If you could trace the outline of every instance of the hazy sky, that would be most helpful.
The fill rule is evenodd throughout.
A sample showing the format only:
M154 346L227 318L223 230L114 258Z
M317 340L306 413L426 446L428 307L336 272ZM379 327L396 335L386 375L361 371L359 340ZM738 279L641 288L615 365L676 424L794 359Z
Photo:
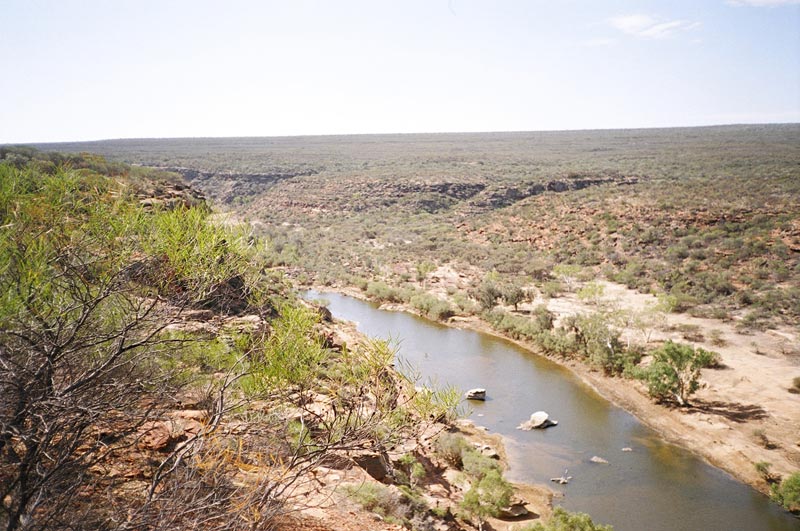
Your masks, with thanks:
M641 127L741 123L800 122L800 0L709 0L663 1L587 0L252 1L0 0L0 143L139 137L245 136L393 132L484 131Z

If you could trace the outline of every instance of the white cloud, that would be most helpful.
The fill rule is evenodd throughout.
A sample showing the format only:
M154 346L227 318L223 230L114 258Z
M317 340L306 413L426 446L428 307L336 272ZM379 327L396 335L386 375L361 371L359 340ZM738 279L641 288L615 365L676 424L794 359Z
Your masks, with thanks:
M745 5L757 7L772 7L784 5L800 5L800 0L729 0L728 3L735 5Z
M700 22L693 22L679 19L663 21L647 15L639 14L627 15L610 18L610 24L617 29L627 34L643 38L651 38L653 39L664 38L679 32L694 29L700 26Z

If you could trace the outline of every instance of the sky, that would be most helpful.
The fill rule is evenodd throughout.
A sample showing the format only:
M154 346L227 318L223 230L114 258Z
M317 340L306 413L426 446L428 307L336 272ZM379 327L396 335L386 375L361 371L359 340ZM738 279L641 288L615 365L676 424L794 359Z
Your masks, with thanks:
M0 0L0 143L45 142L137 138L594 129L800 122L800 0L492 0L181 1L169 0Z

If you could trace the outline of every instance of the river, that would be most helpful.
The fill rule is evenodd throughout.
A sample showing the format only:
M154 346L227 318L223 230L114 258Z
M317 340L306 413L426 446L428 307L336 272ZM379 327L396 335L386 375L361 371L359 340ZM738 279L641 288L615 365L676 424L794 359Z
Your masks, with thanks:
M464 390L475 387L487 388L486 402L469 402L471 420L504 437L510 465L505 477L514 482L545 483L568 470L573 479L568 485L548 484L562 495L554 502L569 510L589 513L597 523L613 524L615 531L703 531L707 530L786 531L800 529L800 522L758 492L679 447L666 442L630 414L605 400L568 370L503 339L473 331L451 328L407 313L378 310L377 305L336 293L308 291L304 296L326 300L334 317L355 322L359 330L367 335L397 341L398 355L417 369L426 382L452 385ZM545 430L521 431L515 428L537 410L545 410L560 424ZM589 460L596 455L610 463L600 465Z

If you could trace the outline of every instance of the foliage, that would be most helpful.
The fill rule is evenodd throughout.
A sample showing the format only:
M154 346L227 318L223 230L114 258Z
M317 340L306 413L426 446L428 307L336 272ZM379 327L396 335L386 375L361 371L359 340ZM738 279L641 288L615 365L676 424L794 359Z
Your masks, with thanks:
M398 489L382 484L370 482L366 482L359 485L345 485L343 489L348 496L359 504L365 509L379 515L388 522L399 524L416 531L426 531L431 529L431 523L428 515L429 509L425 503L411 490L403 485Z
M413 454L404 454L398 461L398 462L406 479L406 482L412 489L415 488L418 482L425 477L426 471L424 467Z
M523 288L515 283L505 283L500 288L500 296L505 304L513 306L515 311L516 311L518 304L522 302L526 299L527 295Z
M673 401L682 406L689 405L688 399L699 387L699 378L701 369L717 363L718 354L699 348L695 348L690 345L667 341L663 346L652 352L653 360L648 368L640 372L639 376L646 381L650 395L660 401Z
M428 317L434 320L445 320L453 316L455 312L449 302L432 295L425 293L419 293L411 297L410 302L412 306L420 311Z
M393 302L402 302L402 297L397 289L393 288L384 282L375 281L377 282L368 282L366 290L366 294L370 297L380 301Z
M772 488L772 496L775 501L783 506L788 510L795 512L800 512L800 472L795 472L786 478L778 484L774 484Z
M584 285L577 293L578 298L592 303L596 304L603 295L604 291L604 287L602 284L595 282L589 282Z
M584 513L571 513L560 507L556 507L550 519L544 524L539 522L520 528L520 531L613 531L613 527L609 525L594 524L590 516Z
M605 373L611 375L621 374L625 369L638 363L640 357L637 352L625 348L619 340L620 333L611 326L609 318L600 312L587 315L578 315L568 320L565 326L574 333L579 355L585 358L591 365L600 369Z
M479 530L483 528L483 521L490 516L497 516L502 508L508 506L514 490L497 469L489 469L465 494L460 507L470 516L478 521Z
M395 490L388 486L379 483L371 482L366 482L359 485L347 485L343 488L350 498L357 502L366 510L384 516L402 516L399 514L401 502L401 499Z
M144 297L130 280L128 264L140 249L135 235L138 213L116 182L101 176L60 169L44 175L35 167L0 164L0 341L0 451L3 463L0 496L6 501L0 510L0 520L9 530L28 525L35 514L36 525L55 528L69 524L68 505L75 502L75 492L93 481L85 471L119 445L120 439L136 431L153 413L152 408L141 408L140 401L146 396L163 398L172 392L172 380L157 361L168 356L179 342L161 338L161 332L176 316L160 314L157 299ZM90 435L92 430L121 423L114 440L106 442Z
M476 451L472 447L468 447L462 450L461 456L463 471L472 477L478 480L486 476L489 472L494 471L501 472L500 466L497 460L487 457Z
M444 432L435 440L435 450L437 454L449 464L457 468L461 469L463 465L462 456L464 452L470 448L468 443L464 437L460 434L456 433Z

